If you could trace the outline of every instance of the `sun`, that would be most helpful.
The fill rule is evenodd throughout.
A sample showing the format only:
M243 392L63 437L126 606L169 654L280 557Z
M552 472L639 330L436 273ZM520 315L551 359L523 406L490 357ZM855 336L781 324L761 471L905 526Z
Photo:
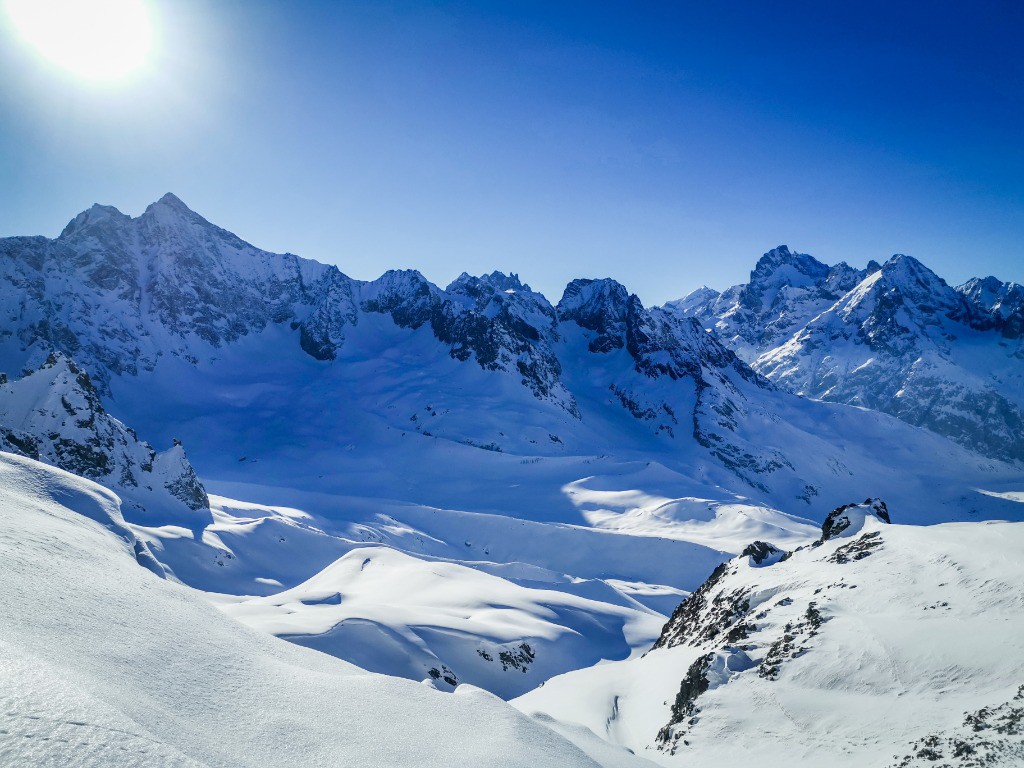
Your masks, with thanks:
M122 79L137 71L146 62L152 46L152 25L149 10L144 0L6 0L6 9L10 19L23 38L47 60L84 80L103 81Z

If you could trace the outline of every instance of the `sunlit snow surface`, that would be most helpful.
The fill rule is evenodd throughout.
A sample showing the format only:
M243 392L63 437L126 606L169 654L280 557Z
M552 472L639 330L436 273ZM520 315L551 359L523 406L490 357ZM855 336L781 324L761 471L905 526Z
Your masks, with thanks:
M466 685L449 695L418 683L368 673L349 664L248 629L211 606L200 592L161 579L136 563L132 534L123 526L115 496L92 483L32 461L0 453L0 594L3 600L0 645L0 762L4 766L330 766L630 766L643 762L592 737L584 749L598 757L597 762L547 727L522 715L492 695Z

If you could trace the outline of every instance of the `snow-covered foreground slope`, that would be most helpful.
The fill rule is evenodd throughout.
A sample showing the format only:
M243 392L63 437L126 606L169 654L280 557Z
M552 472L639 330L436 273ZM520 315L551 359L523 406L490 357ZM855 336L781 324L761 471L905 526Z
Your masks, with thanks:
M805 547L780 561L781 552L762 546L724 565L674 613L654 649L641 658L602 665L560 676L513 702L525 712L542 712L564 723L585 726L603 737L665 765L853 766L922 765L1021 765L1024 760L1024 563L1024 524L1000 522L911 526L884 523L868 505L843 509L830 520L818 546Z
M447 695L426 685L368 673L352 665L248 629L208 604L198 592L160 578L137 563L139 546L121 520L116 497L95 484L27 459L0 453L0 594L4 606L0 628L0 764L43 766L395 766L629 766L644 762L590 738L586 748L596 760L545 726L522 715L493 696L467 686Z

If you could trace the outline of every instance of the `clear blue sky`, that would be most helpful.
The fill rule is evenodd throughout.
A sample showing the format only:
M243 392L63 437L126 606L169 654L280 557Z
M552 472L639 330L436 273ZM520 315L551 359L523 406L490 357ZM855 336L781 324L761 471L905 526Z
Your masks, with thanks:
M169 190L197 211L260 247L333 262L355 278L374 278L389 267L414 267L442 286L461 272L513 271L555 300L576 276L615 276L649 304L675 298L704 283L719 288L745 280L759 254L782 242L827 261L858 265L899 252L914 254L953 284L978 273L1024 282L1024 5L1018 2L557 2L415 3L371 1L301 2L154 0L157 40L153 71L128 84L87 85L47 68L0 28L0 234L56 234L74 214L98 201L134 215Z

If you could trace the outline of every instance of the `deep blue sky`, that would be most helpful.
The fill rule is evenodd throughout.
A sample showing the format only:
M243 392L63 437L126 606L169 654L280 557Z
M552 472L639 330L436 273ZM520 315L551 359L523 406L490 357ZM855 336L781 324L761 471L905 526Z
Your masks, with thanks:
M75 213L99 201L134 215L169 190L203 215L261 247L334 262L353 277L372 278L391 267L414 267L442 286L460 272L513 271L555 300L573 276L613 276L650 303L661 303L705 283L720 288L745 280L759 254L782 242L827 261L858 265L902 251L917 256L953 284L980 273L1024 282L1024 11L1020 2L482 3L170 1L153 3L159 27L155 70L126 85L90 86L48 69L0 29L0 234L56 234Z

